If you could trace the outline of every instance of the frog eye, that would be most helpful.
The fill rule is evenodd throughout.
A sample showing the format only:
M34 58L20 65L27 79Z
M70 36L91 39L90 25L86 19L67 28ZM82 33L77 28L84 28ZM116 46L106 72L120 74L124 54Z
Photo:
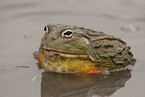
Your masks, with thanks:
M71 38L73 36L73 32L71 30L67 30L62 33L62 37L67 38Z
M44 28L44 31L48 31L48 27L46 25Z

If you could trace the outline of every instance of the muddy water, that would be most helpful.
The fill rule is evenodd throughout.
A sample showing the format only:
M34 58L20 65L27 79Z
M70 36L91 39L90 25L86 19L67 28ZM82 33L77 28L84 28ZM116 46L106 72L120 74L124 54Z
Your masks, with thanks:
M145 97L145 76L145 64L144 56L145 44L145 1L143 0L90 0L25 0L1 0L0 3L0 97L65 97L102 97L106 96L115 97ZM33 52L38 50L40 43L40 41L44 33L43 28L47 23L62 24L66 24L80 26L93 29L107 33L121 38L126 41L128 45L132 46L132 51L137 61L132 71L126 71L120 72L107 76L100 76L94 75L84 76L64 75L51 73L47 72L43 72L43 69L39 69L37 64L37 60L34 59Z

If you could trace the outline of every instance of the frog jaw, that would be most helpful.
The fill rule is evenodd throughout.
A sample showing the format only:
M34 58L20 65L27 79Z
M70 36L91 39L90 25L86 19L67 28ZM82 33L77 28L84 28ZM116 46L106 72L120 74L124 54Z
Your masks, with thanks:
M95 57L88 54L89 52L85 53L81 53L80 51L80 53L76 52L71 52L58 50L51 48L46 48L46 46L43 47L45 48L41 48L46 51L51 51L55 52L61 56L65 57L78 58L90 58L92 62L97 62L97 60L95 59L93 58ZM92 52L91 50L90 54L94 54L93 55L95 54L93 53ZM96 54L95 56L96 58Z
M99 69L94 65L97 63L94 63L90 60L88 56L84 56L76 55L69 54L69 58L67 54L67 57L66 55L64 56L60 55L63 53L58 52L50 51L42 49L40 49L39 54L39 60L42 64L44 68L50 71L64 73L80 73L78 72L83 73L83 72L86 73L98 73Z

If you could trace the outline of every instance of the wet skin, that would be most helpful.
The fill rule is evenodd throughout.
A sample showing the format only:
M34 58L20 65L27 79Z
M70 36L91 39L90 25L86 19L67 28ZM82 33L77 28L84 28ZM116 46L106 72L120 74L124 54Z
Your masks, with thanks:
M130 51L130 47L126 45L126 43L120 39L114 37L109 35L107 35L102 32L98 32L90 29L86 29L82 27L80 27L65 25L58 24L56 25L52 24L48 24L48 25L44 27L45 35L43 36L39 50L39 60L41 64L42 64L44 68L50 71L64 73L74 73L78 72L91 73L98 73L104 70L111 71L121 70L121 69L134 64L135 60L133 57L133 55Z

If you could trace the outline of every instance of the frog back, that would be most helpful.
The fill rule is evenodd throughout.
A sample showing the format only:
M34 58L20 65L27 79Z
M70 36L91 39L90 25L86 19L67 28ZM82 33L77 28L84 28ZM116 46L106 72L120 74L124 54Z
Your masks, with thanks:
M133 55L130 50L130 47L128 46L127 45L124 41L118 38L116 38L112 36L105 34L102 32L97 32L90 29L83 29L85 34L89 37L93 45L93 46L98 54L99 55L99 59L101 59L97 62L96 66L100 67L100 66L104 68L108 68L113 69L125 67L128 65L134 65L135 61L136 61L133 57Z

